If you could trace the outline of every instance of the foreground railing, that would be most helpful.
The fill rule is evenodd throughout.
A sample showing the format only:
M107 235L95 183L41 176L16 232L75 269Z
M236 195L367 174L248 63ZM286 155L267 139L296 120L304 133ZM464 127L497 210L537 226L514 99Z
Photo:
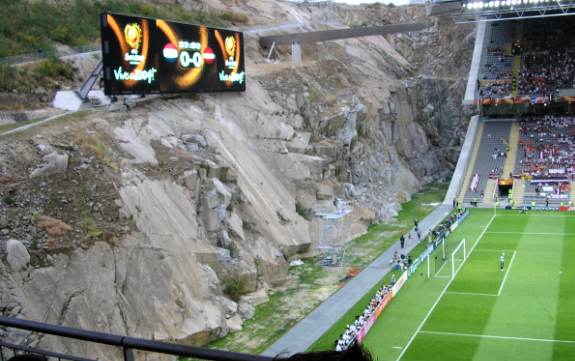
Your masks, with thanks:
M125 361L134 361L133 350L166 354L185 357L191 357L204 360L225 361L265 361L280 360L282 359L267 357L189 346L168 343L105 333L49 324L3 316L0 316L0 326L31 331L89 342L118 347L122 349L123 357ZM89 359L61 354L45 350L15 345L2 341L2 345L7 348L20 350L26 353L38 354L63 360L82 361L91 361ZM4 359L0 352L0 360ZM12 347L8 345L17 346Z

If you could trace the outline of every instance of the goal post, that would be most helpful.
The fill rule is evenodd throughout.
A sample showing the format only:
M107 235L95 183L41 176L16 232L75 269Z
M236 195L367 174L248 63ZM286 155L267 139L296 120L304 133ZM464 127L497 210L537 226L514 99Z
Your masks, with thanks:
M454 250L451 254L451 278L455 277L456 267L456 261L459 261L464 262L467 257L466 243L466 239L463 239Z

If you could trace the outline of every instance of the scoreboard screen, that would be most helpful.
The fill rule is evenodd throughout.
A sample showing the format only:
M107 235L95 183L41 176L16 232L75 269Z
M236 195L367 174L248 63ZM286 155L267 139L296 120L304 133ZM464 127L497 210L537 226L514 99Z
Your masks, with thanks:
M243 33L235 31L179 23L163 20L107 13L102 13L101 18L101 35L105 94L109 95L225 91L245 91L245 56L243 46Z

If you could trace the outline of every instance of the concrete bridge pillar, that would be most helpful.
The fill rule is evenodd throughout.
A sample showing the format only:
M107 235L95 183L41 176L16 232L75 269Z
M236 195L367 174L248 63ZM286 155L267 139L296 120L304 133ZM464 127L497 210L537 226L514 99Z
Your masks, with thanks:
M302 61L301 46L298 40L294 39L292 42L292 63L295 64L301 64Z

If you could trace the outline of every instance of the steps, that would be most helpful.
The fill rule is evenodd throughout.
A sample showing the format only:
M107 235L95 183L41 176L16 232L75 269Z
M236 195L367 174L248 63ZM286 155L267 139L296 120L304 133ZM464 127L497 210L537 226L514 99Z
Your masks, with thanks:
M514 179L513 184L513 196L512 201L513 199L513 205L516 207L521 207L523 204L523 199L525 188L525 181L521 179Z
M489 179L485 187L483 200L482 200L484 205L493 205L494 203L494 193L496 190L497 183L497 179Z
M511 127L508 141L509 149L507 153L507 157L504 164L502 178L508 178L509 174L513 172L515 168L517 158L518 144L520 135L519 132L519 126L517 122L514 122Z
M484 124L482 121L479 125L476 136L475 136L473 149L467 165L467 169L464 180L461 187L459 191L459 195L458 200L459 204L463 203L465 195L469 186L473 173L478 152L479 152L480 142L483 136Z
M518 87L517 82L520 77L521 65L521 55L516 55L513 57L512 74L512 79L515 79L512 83L512 96L518 96ZM523 23L519 23L517 26L516 40L522 43L523 35Z
M518 95L518 79L520 78L521 62L521 56L517 55L513 57L512 74L512 96L515 97Z

